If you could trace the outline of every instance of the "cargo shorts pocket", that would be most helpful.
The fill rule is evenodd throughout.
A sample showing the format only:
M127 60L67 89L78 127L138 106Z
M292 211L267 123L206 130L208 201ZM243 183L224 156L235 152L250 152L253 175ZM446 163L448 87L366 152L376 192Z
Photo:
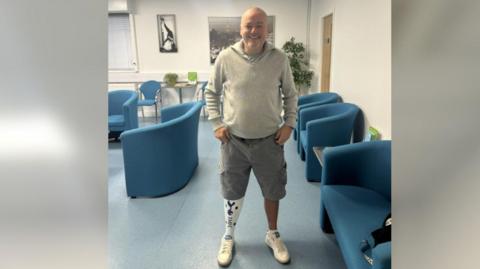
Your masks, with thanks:
M220 158L218 162L218 174L222 175L223 173L224 175L225 170L223 164L222 158Z
M221 176L222 175L225 173L225 168L224 161L226 152L225 151L226 144L225 143L221 143L220 148L220 155L218 163L218 172Z
M280 170L279 175L280 182L284 185L288 184L287 183L287 164L285 160L284 159L283 164Z

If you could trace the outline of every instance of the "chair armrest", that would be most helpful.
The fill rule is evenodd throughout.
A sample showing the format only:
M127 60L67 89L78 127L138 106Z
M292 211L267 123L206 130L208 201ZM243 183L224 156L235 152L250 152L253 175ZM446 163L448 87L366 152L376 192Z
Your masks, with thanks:
M371 189L383 195L390 200L391 194L391 141L386 140L384 141L374 141L357 143L333 147L324 148L324 164L322 172L322 185L352 185L364 187Z
M136 107L138 99L138 95L137 93L133 94L132 92L132 96L128 99L127 99L123 105L124 109L126 107Z
M137 104L138 100L138 94L135 93L124 103L122 107L125 120L126 124L126 130L131 129L138 128Z
M373 266L372 269L390 269L391 267L391 242L388 242L377 245L375 248L372 249Z

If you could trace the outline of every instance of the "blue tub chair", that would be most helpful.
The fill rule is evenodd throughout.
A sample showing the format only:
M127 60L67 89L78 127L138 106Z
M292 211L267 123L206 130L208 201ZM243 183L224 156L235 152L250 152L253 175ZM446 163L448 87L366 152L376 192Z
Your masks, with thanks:
M322 168L313 150L313 147L321 147L336 146L350 143L351 141L354 124L359 109L356 105L348 103L337 103L333 104L329 104L302 109L300 113L299 138L298 143L301 159L306 161L305 169L306 173L306 177L308 181L320 181Z
M124 132L120 135L123 151L127 196L134 198L139 196L146 197L152 197L163 196L177 191L185 186L192 176L198 164L198 133L199 117L203 102L190 102L164 108L161 111L161 123Z
M127 90L117 90L108 92L108 127L110 132L120 132L131 129L138 128L137 103L138 99L138 95L135 91Z
M391 242L386 242L378 245L372 249L373 266L369 265L364 258L360 248L361 241L367 239L371 232L381 227L384 220L391 211L391 141L370 141L328 148L324 150L324 164L321 187L320 224L323 231L329 233L334 232L346 264L349 269L391 269Z
M146 106L155 106L155 119L158 120L158 103L162 103L161 97L161 93L159 96L160 89L161 91L161 86L160 82L152 80L142 83L142 84L139 89L143 96L142 100L138 100L138 106L142 107L142 115L144 118L144 112L143 107ZM157 100L158 96L160 97L160 100Z
M297 125L295 129L293 131L293 136L294 140L297 140L298 134L299 117L300 111L304 108L321 105L325 104L341 102L341 98L338 94L331 92L324 92L320 93L315 93L299 97L297 103Z

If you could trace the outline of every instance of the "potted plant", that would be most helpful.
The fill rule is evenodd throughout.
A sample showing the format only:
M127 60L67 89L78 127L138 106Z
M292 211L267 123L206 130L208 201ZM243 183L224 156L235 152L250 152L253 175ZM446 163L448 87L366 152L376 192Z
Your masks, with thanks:
M167 85L171 87L175 86L176 82L177 82L178 76L176 73L166 73L164 76L164 81Z
M295 38L291 36L291 39L284 44L282 48L287 55L289 59L290 65L294 79L294 82L298 91L301 92L301 90L304 86L307 90L311 85L311 81L313 77L313 71L308 70L307 63L305 59L305 49L303 43L299 42L295 42Z

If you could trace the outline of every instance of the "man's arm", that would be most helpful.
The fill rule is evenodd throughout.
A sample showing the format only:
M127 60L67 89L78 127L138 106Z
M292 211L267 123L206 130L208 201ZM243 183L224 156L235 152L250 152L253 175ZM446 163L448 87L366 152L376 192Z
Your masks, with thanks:
M284 120L285 124L293 129L296 125L297 113L297 106L298 96L297 91L295 87L294 81L288 58L286 56L284 66L282 73L281 89L283 96L283 100Z
M281 87L283 98L284 121L284 125L278 130L275 137L276 139L276 143L282 145L288 140L294 127L295 127L297 114L296 115L297 107L297 91L296 91L292 73L290 68L289 61L286 56L284 66L282 72L281 83Z
M217 58L212 72L208 83L205 90L205 96L207 108L209 116L208 120L212 121L214 130L216 130L221 127L223 127L226 125L222 122L220 110L221 100L220 102L223 89L223 84L225 80L224 75L223 69L222 52Z

